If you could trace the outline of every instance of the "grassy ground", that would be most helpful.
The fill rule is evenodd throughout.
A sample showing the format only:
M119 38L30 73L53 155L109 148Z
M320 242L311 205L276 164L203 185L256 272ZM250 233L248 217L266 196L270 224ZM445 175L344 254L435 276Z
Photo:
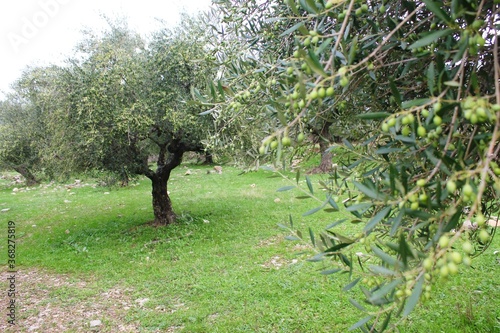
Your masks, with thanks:
M225 167L222 175L206 173L210 168L188 165L175 170L169 185L174 207L180 218L178 224L157 229L146 222L152 220L150 185L146 178L127 188L114 189L86 186L86 181L71 186L47 185L32 189L15 191L6 181L0 182L0 210L9 209L0 213L3 229L0 233L5 240L8 220L16 221L18 280L18 324L22 331L57 332L81 332L88 328L90 320L101 320L99 332L344 332L359 319L359 313L347 301L353 294L340 291L348 279L345 275L324 276L319 274L325 264L306 262L308 246L283 240L287 233L276 226L280 223L286 224L291 213L298 228L305 231L309 226L318 231L346 213L320 213L301 218L302 213L316 206L309 201L294 199L298 192L276 192L277 188L291 184L265 170L239 175L239 170ZM407 332L500 332L500 285L498 281L500 244L498 237L492 247L474 263L475 269L467 269L435 290L433 300L415 312L400 330ZM7 245L5 241L0 244L3 282L6 275ZM6 327L3 314L0 329ZM189 167L191 174L185 175Z

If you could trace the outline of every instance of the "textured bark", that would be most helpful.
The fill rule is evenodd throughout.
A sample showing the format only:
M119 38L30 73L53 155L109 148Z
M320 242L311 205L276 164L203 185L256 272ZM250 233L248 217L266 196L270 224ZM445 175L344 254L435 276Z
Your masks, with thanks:
M168 177L163 177L155 176L152 180L152 202L156 225L167 225L175 222L176 216L173 210L172 205L170 198L168 194L167 187Z
M157 167L156 171L148 170L145 174L152 182L152 201L154 216L155 217L154 224L157 225L166 225L174 223L176 220L176 215L173 210L172 204L168 194L167 185L172 170L181 164L182 158L185 151L193 151L190 146L185 145L179 141L174 141L167 144L159 145L160 151L158 156ZM168 159L166 158L168 154Z
M328 150L330 145L328 142L322 141L320 143L320 150L322 154L321 159L320 165L318 167L319 170L324 173L330 172L332 169L332 158L333 156L331 152L327 151Z
M19 167L14 167L13 169L24 177L26 181L26 186L33 186L39 184L39 182L36 178L27 167L23 166L17 166Z
M321 159L320 165L311 170L310 173L329 173L332 169L332 160L333 156L331 152L327 151L330 147L330 143L333 139L329 129L332 124L331 122L325 122L320 130L321 131L312 131L317 137L319 141L320 149L320 153L322 154Z

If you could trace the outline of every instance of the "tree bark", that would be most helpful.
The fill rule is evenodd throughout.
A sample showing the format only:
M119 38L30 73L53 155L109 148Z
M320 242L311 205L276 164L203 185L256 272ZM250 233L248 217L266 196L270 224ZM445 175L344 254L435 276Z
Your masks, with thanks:
M154 215L155 219L154 221L155 225L166 225L174 223L176 219L176 216L173 210L172 205L167 189L167 184L169 176L163 176L155 174L155 177L152 178L152 202Z
M320 164L318 168L320 172L325 173L330 172L332 169L332 160L333 154L329 151L328 151L330 144L331 143L322 140L319 144L320 146L320 151L322 155Z
M329 131L332 124L332 122L325 122L322 127L319 131L315 130L313 132L316 136L319 142L321 157L321 161L318 167L316 167L309 172L311 173L329 173L332 169L332 162L333 154L328 150L330 147L330 143L332 140L332 136Z
M214 164L213 157L213 155L209 152L207 152L209 151L205 152L205 160L203 164L208 165Z
M158 156L157 167L156 171L148 170L145 175L152 181L152 201L154 216L155 217L154 224L157 225L166 225L174 223L176 220L176 215L173 210L171 201L168 194L167 185L172 170L181 164L182 159L184 152L190 150L189 148L178 140L175 140L168 145L166 144L160 145L160 151ZM166 158L168 150L168 160Z
M14 167L13 169L24 177L26 182L26 186L33 186L39 184L39 183L38 179L34 176L28 168L24 166L16 166L18 167Z

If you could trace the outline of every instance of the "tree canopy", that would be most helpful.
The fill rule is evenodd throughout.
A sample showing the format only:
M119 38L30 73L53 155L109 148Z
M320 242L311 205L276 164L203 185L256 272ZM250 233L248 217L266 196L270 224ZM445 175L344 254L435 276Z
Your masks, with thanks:
M350 328L373 332L392 327L391 318L399 316L406 317L420 301L430 298L432 287L437 280L457 273L461 264L470 265L471 259L487 248L495 231L487 221L491 219L498 221L500 182L499 154L500 146L500 66L498 58L499 1L475 1L457 0L443 3L432 1L338 1L288 0L284 3L272 0L243 2L226 0L217 2L223 14L222 22L238 22L233 26L227 24L241 39L243 57L222 63L228 73L220 80L235 92L231 95L208 93L220 109L221 117L233 117L234 111L241 109L242 121L259 118L259 126L251 127L261 140L254 140L253 151L259 151L263 160L283 161L305 153L303 146L304 134L328 135L320 130L339 124L348 130L336 132L343 139L326 151L335 149L337 155L329 180L321 183L327 196L318 198L323 203L303 214L310 215L320 210L337 211L340 201L352 215L351 219L335 221L319 236L310 235L310 242L319 251L314 260L334 259L334 268L325 272L349 272L353 281L345 287L346 292L358 284L365 296L364 304L352 301L366 316ZM356 232L345 235L338 226L349 221L362 227ZM292 239L302 239L302 233L294 229L291 217ZM311 197L315 196L310 180L306 178Z
M163 29L147 42L121 22L110 22L110 28L101 35L88 32L85 39L78 44L75 54L69 58L66 66L36 69L24 75L28 77L20 81L14 94L2 105L2 115L5 119L5 147L2 151L2 160L18 167L24 165L33 168L46 165L39 163L43 160L54 160L51 165L60 164L71 172L98 169L120 174L125 183L131 175L143 175L151 179L153 187L153 205L156 224L171 224L175 219L167 189L167 183L171 170L180 164L184 153L188 151L202 152L205 148L202 142L212 123L207 117L200 117L200 106L192 101L192 89L203 89L213 70L204 63L207 52L204 33L196 19L187 17L183 25L173 30ZM21 121L25 124L25 132L16 131ZM150 158L156 161L156 167L149 165ZM38 140L35 136L43 137L44 141Z

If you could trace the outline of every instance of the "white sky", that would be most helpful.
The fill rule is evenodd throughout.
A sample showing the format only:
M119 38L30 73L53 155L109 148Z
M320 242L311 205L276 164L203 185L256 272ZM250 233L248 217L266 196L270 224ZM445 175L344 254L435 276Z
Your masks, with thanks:
M111 17L127 17L130 28L144 35L156 30L162 26L156 19L161 18L171 27L179 21L179 14L183 11L194 13L208 9L211 4L211 0L111 0L27 0L17 1L9 0L0 2L0 99L9 88L9 85L19 77L23 69L29 65L44 65L58 62L70 55L73 48L81 37L80 30L86 26L98 30L105 27L105 21L100 17L101 13Z

